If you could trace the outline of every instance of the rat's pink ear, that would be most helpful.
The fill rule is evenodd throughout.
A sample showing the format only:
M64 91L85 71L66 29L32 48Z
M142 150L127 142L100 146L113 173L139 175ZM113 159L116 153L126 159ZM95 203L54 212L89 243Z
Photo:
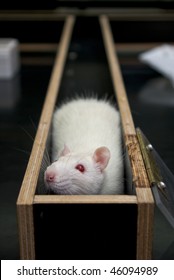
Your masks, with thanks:
M97 148L94 153L93 156L93 160L97 163L98 163L101 170L102 171L106 168L110 159L110 152L108 148L106 147L99 147L101 148Z
M64 148L61 152L60 155L61 156L59 157L64 156L70 153L70 150L66 144L64 144Z

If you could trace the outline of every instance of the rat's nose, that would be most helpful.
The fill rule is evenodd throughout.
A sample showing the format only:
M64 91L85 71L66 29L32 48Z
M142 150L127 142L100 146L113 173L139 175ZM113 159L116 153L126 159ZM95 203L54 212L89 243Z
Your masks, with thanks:
M55 177L55 172L51 171L46 171L45 176L46 181L49 182L53 182Z

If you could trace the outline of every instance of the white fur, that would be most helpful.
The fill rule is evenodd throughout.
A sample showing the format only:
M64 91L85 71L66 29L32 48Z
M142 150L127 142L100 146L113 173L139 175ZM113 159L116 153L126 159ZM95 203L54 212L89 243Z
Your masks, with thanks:
M58 175L59 187L57 184L57 192L56 189L55 183L46 184L47 188L51 187L52 191L56 193L75 194L118 194L123 193L123 168L121 142L120 116L117 110L107 102L91 98L87 99L80 98L63 105L60 109L56 110L53 119L53 160L59 158L59 160L52 164L48 169L55 170ZM100 171L97 163L93 161L93 156L96 149L103 146L107 147L110 151L111 156L107 166L103 172ZM86 172L81 173L73 167L79 163L85 166ZM70 152L65 155L60 157L61 153L64 148L64 144L69 148ZM63 180L67 183L68 187L65 187L65 191L60 191L61 186L64 185Z

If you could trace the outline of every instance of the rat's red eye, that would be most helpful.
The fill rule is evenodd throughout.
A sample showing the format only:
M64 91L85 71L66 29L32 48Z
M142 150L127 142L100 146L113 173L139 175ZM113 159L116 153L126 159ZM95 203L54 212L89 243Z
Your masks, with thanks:
M85 167L81 164L78 164L75 168L81 172L82 174L85 170Z

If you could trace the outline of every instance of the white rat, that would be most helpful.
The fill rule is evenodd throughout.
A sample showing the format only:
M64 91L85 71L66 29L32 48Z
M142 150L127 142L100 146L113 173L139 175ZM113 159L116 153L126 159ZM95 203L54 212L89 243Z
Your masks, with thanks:
M79 99L71 101L65 104L59 109L56 110L53 117L53 158L54 162L46 169L44 176L45 185L48 192L58 194L119 194L123 193L123 166L121 142L120 116L118 112L109 102L92 98L79 98Z

